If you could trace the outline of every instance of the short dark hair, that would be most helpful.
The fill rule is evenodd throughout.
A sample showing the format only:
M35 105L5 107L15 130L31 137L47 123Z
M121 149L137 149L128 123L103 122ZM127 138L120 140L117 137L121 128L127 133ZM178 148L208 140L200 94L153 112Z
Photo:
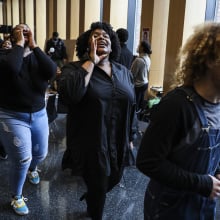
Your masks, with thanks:
M54 37L58 37L59 35L59 33L55 31L56 32L53 32L52 36Z
M127 41L129 36L129 34L127 30L123 28L120 28L116 30L116 32L121 43L122 41L123 43Z
M81 60L85 57L86 53L88 53L89 47L89 39L92 32L97 29L101 29L105 31L109 36L111 41L111 47L112 51L109 56L109 59L112 60L117 61L119 58L121 50L120 45L120 43L116 33L110 24L105 22L95 22L91 24L90 29L81 34L77 39L76 44L76 53L77 57Z
M141 41L140 45L142 48L144 53L151 54L152 52L150 43L147 41Z

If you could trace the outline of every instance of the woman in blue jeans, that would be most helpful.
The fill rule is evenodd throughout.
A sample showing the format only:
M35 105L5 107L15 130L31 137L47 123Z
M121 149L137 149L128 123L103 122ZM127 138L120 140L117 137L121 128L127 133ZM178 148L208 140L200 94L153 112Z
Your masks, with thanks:
M27 175L31 184L38 184L40 180L37 169L37 165L46 157L48 145L48 120L45 105L45 92L48 86L48 81L56 74L56 66L52 60L36 45L32 31L26 24L18 24L12 31L12 40L14 44L12 49L6 50L0 56L0 67L1 71L0 78L0 139L8 155L10 162L10 182L12 198L11 203L14 211L20 215L27 215L29 211L22 193L24 183Z

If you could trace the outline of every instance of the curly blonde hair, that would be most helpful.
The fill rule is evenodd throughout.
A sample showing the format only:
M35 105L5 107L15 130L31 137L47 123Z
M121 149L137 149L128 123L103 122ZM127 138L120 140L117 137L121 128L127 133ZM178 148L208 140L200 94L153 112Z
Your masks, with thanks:
M173 88L177 86L185 85L188 86L192 86L195 82L199 80L205 76L207 72L207 61L212 61L213 63L220 62L220 23L214 22L206 22L202 24L195 27L194 32L188 39L183 47L180 49L177 60L178 62L177 68L175 72L175 78L174 83L171 87Z

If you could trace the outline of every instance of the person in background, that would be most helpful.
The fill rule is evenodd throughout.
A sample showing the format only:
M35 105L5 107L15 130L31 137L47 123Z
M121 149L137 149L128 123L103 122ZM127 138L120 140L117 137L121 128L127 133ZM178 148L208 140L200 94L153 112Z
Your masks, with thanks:
M10 40L4 40L1 44L0 48L3 49L11 49L12 48L12 44Z
M125 157L134 137L132 122L135 115L135 95L131 72L124 66L116 62L120 54L120 46L118 38L110 24L103 22L94 22L89 29L80 35L77 40L76 47L77 54L79 61L69 63L62 68L62 73L59 81L58 92L61 99L68 106L67 123L67 148L64 154L62 165L63 169L69 168L72 169L72 174L82 176L87 186L87 193L82 196L81 200L86 199L88 215L94 220L101 220L102 218L106 195L120 180L122 176L124 168Z
M62 39L60 38L59 37L59 33L57 32L53 32L52 37L46 43L45 51L47 55L49 55L51 58L57 65L60 69L66 62L67 64L67 58L66 47Z
M143 110L144 106L144 100L145 94L148 89L148 82L149 74L151 63L150 57L149 56L152 52L150 44L146 41L141 41L138 47L138 50L139 56L135 58L135 59L132 64L131 69L132 74L133 72L135 88L136 98L136 102L137 104L136 109L137 113L139 113Z
M1 44L0 48L1 52L0 50L0 57L3 52L4 55L4 51L2 51L6 49L10 49L12 48L12 44L10 40L4 40ZM6 152L5 151L3 144L0 142L0 159L5 160L9 157L8 156Z
M116 32L118 36L120 42L121 50L120 57L118 61L121 64L125 66L130 70L133 59L134 58L132 52L127 48L127 44L126 43L128 39L129 35L128 31L127 30L123 28L120 28L116 30Z
M176 77L172 87L175 87L163 97L151 115L150 122L141 142L137 157L137 168L150 178L145 195L144 210L144 220L154 219L163 220L167 219L172 220L195 220L199 219L210 220L215 220L216 202L220 195L220 169L219 165L220 159L220 23L209 22L200 25L195 28L194 32L188 39L179 54L178 65L176 71Z
M0 46L2 44L3 40L0 35Z
M56 74L56 65L37 45L34 39L33 33L29 27L25 24L19 24L14 27L12 31L11 37L13 45L12 49L8 50L4 50L6 54L1 54L0 59L0 67L1 71L0 78L0 140L4 147L8 155L10 162L9 169L11 196L11 205L15 213L19 215L25 215L30 212L25 202L26 200L23 196L23 186L27 176L29 182L36 185L41 181L37 169L38 164L43 161L47 154L48 148L48 134L49 134L47 113L45 107L45 93L48 86L48 81Z

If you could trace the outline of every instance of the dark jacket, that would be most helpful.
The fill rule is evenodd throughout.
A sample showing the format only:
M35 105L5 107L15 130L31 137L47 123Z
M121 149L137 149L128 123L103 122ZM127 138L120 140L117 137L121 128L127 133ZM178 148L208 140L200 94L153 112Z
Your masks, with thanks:
M125 43L121 43L121 52L119 60L119 63L125 66L130 70L134 57L131 51L128 49L126 44Z
M98 158L100 167L101 167L103 174L109 176L112 168L119 171L122 169L127 151L129 146L129 142L133 140L133 133L132 126L135 109L135 96L131 73L123 66L117 63L112 63L112 79L102 70L99 67L95 66L93 73L88 86L84 86L85 82L84 78L87 73L81 66L83 62L73 62L63 67L58 91L60 97L68 106L69 111L67 118L67 149L64 155L63 162L63 168L72 168L73 174L80 175L84 172L85 161L95 153Z
M62 39L58 38L57 42L56 40L55 42L52 38L50 39L46 42L45 52L50 56L52 60L60 60L67 59L67 55L66 48ZM49 53L50 48L54 48L56 50L52 53Z

